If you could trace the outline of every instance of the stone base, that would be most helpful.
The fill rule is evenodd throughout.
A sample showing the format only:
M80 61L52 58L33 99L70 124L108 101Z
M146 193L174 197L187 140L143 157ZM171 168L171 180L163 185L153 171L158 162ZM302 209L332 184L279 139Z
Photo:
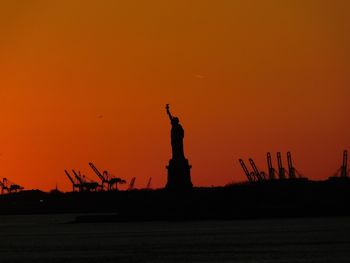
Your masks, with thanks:
M192 185L190 172L191 166L188 161L188 160L184 158L182 159L172 159L169 161L169 165L167 166L168 174L168 180L166 186L167 189L179 190L192 189L193 185Z

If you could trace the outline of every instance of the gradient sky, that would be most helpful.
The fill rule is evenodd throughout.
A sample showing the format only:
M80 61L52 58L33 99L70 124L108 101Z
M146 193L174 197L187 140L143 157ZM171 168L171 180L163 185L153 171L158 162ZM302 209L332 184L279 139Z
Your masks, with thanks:
M160 0L134 1L75 1L71 0L49 1L24 1L1 1L0 6L0 177L6 177L28 189L51 190L57 184L60 190L71 190L71 185L62 170L74 168L97 180L87 163L93 161L95 165L127 180L137 176L136 187L145 187L149 177L153 177L153 187L163 187L166 182L166 166L171 154L170 143L170 125L165 112L165 104L170 103L173 114L179 117L185 131L185 152L192 165L192 182L198 186L220 185L246 180L236 159L253 157L260 168L266 171L265 152L292 151L296 168L310 179L324 179L334 174L341 164L342 151L350 148L350 128L349 115L350 93L350 1L302 0L241 1L227 0L168 1Z

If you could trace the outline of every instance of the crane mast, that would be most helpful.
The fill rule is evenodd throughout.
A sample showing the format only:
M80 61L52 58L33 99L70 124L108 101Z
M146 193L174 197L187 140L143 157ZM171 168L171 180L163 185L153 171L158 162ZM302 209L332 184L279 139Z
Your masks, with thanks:
M289 173L289 178L291 179L295 179L296 177L296 171L293 165L292 159L291 152L287 152L288 169Z
M271 180L275 179L275 174L276 172L274 168L273 169L272 160L271 154L269 151L267 154L267 161L268 167L269 179Z
M282 162L281 153L279 152L277 152L278 169L278 173L279 179L285 179L285 168L283 166Z
M341 175L339 175L343 178L347 177L348 175L347 160L348 162L348 151L346 150L344 150L343 155L343 163L341 167Z

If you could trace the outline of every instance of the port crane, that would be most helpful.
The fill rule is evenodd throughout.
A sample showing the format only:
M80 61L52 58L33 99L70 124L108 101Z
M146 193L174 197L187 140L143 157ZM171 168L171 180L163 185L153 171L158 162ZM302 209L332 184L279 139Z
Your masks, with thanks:
M9 193L21 191L25 188L21 186L8 180L7 178L3 178L2 183L0 180L1 192L3 195L4 191L7 191Z
M289 178L292 179L296 179L296 170L293 165L292 159L291 152L287 152L287 156L288 168Z
M255 163L251 157L249 160L249 161L253 169L255 176L258 180L258 181L262 181L265 180L265 173L260 171L257 167Z
M134 188L136 177L133 177L130 182L128 189L129 190L127 191L134 190Z
M281 153L279 152L277 152L278 169L278 173L279 179L281 179L282 180L286 178L286 172L284 167L283 166L282 162Z
M348 170L347 166L348 158L348 151L346 150L344 150L343 155L343 163L340 169L340 176L341 178L345 178L348 177Z
M274 167L273 169L272 160L271 154L269 151L267 154L267 159L268 169L269 179L272 180L276 178L275 173L276 175L276 171Z
M118 190L118 184L125 184L126 182L125 180L120 178L111 176L108 171L104 171L101 175L101 173L91 161L89 164L89 165L96 174L101 180L101 187L102 191L104 189L104 185L107 184L107 189L110 190Z
M289 178L292 179L305 180L303 181L308 180L307 177L303 176L300 172L299 170L294 167L292 159L292 155L291 152L287 152L288 170Z
M97 191L97 190L100 185L98 183L91 180L89 181L86 180L86 177L81 175L80 172L78 173L74 170L72 170L72 171L75 176L75 177L80 184L81 190L82 191L89 191L87 192L93 191Z
M332 179L343 178L347 179L350 178L349 175L350 170L348 170L348 152L349 151L345 150L343 152L343 160L342 164L338 170L337 170L333 176L329 177L329 179L334 180Z
M239 162L249 182L254 182L255 180L255 176L254 172L249 172L249 171L244 162L243 159L239 159Z
M337 170L333 176L329 177L330 179L337 178L339 176L341 178L349 178L349 174L350 170L348 170L348 152L349 151L345 150L343 152L343 160L342 164L338 170Z
M78 181L73 179L73 178L69 173L67 170L64 170L65 173L68 178L72 184L72 191L74 192L77 187L78 191L79 191L83 190L81 189L81 185Z

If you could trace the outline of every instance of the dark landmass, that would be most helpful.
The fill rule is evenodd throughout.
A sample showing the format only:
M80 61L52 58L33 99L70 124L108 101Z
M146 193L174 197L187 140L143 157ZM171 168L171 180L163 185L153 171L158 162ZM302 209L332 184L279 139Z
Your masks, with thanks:
M77 217L77 222L114 222L118 221L187 220L221 220L294 217L307 217L350 216L350 178L335 178L327 181L288 180L279 180L251 183L236 184L224 187L196 188L186 191L172 191L164 189L154 190L146 190L95 192L73 192L67 193L55 192L47 193L37 190L25 191L0 196L0 215L17 214L89 213L95 214Z

